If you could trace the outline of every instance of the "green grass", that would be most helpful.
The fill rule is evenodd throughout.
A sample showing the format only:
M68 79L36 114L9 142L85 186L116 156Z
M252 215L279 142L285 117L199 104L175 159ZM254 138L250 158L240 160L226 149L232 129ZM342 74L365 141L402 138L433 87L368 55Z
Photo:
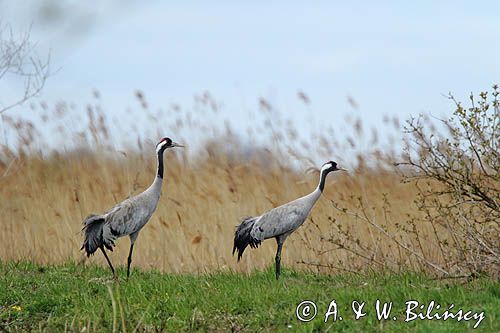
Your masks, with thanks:
M174 275L134 270L128 282L123 279L125 271L119 269L120 281L115 283L109 279L111 273L105 268L72 264L57 266L42 266L29 263L0 263L0 331L48 331L81 330L98 332L115 330L131 332L136 328L140 331L253 331L261 330L268 331L308 332L313 331L363 331L462 332L470 330L476 321L444 321L416 320L408 323L404 322L405 300L416 300L427 303L433 300L446 310L451 303L464 310L485 311L485 317L479 326L478 331L500 332L500 290L498 281L482 278L472 281L439 281L415 274L384 275L380 274L330 276L284 270L281 280L275 281L272 268L248 276L234 273L223 273L200 275ZM318 308L318 315L312 322L302 323L298 321L295 314L296 305L303 300L314 300ZM376 299L394 302L391 316L396 316L397 320L378 321L375 314L374 305ZM342 321L324 323L324 314L332 298L336 300ZM353 300L365 301L366 316L355 321L350 307Z

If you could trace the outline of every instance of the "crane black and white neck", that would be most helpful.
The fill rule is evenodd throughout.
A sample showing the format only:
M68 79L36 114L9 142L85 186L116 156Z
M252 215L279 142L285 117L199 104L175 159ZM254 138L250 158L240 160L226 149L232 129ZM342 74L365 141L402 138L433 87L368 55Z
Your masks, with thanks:
M164 170L163 154L166 149L183 146L174 142L169 138L164 138L156 145L157 165L157 171L154 179L151 185L143 192L127 199L118 204L102 215L89 215L83 222L85 235L83 244L81 249L85 249L87 257L91 255L99 249L102 251L112 272L116 279L115 271L107 254L105 248L113 252L114 243L116 239L128 235L131 242L127 263L127 278L129 277L132 258L133 247L140 231L149 220L156 209L160 197L163 180Z
M303 224L314 205L320 197L324 188L327 175L332 171L345 170L337 167L337 162L329 161L322 166L320 173L320 179L318 185L314 191L307 195L273 209L259 216L253 217L247 217L243 219L236 229L234 237L233 256L237 249L238 255L238 262L241 258L244 251L248 245L253 248L257 248L264 239L275 238L277 242L277 251L275 259L276 278L278 279L280 275L281 269L280 265L281 261L281 252L283 244L287 237Z

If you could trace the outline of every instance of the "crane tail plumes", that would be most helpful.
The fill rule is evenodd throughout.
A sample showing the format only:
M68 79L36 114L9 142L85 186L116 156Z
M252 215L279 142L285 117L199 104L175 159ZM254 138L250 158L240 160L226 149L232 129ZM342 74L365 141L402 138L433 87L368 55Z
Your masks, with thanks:
M251 236L251 231L253 226L257 219L256 217L247 217L243 218L241 222L236 228L234 240L234 244L232 253L234 254L237 249L238 251L238 261L240 260L246 247L249 245L253 248L257 248L260 244L262 242L256 239Z
M84 242L81 249L85 249L85 251L88 258L92 254L103 245L108 249L112 251L112 247L113 243L109 244L103 240L103 228L105 220L102 216L94 215L89 215L83 222L84 226L82 230L85 231L85 235Z

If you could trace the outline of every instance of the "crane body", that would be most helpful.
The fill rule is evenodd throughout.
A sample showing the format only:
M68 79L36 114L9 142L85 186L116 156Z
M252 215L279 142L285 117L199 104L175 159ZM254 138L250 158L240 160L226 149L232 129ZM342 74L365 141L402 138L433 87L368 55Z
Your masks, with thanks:
M331 171L345 170L337 167L337 163L330 161L322 166L320 173L320 180L316 189L309 194L290 202L277 207L257 217L244 217L236 229L234 238L233 253L238 252L238 261L240 260L246 247L256 248L266 239L275 238L277 243L277 250L275 259L276 271L276 278L279 278L281 271L281 253L283 244L287 237L301 226L307 218L314 205L320 197L324 188L326 177Z
M88 257L100 249L105 257L112 272L114 277L117 277L114 268L107 254L105 249L112 251L115 244L116 239L125 236L129 236L131 242L127 264L127 278L129 277L132 258L133 247L140 231L150 219L156 209L161 193L164 167L163 160L163 153L167 148L180 147L184 147L168 138L164 138L157 144L156 149L158 166L156 176L152 184L143 192L135 196L129 198L116 205L105 213L101 215L90 214L83 222L85 235L84 242L81 249L84 249Z

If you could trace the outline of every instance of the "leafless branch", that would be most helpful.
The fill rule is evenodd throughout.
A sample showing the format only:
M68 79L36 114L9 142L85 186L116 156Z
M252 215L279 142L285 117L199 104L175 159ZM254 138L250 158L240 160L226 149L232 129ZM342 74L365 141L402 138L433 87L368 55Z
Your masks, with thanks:
M360 219L366 222L388 238L397 244L398 246L407 251L419 259L426 264L430 266L440 272L446 275L450 273L443 269L434 263L428 260L421 254L413 250L401 242L393 235L390 234L383 228L375 222L373 217L369 217L361 201L361 214L357 212L344 209L340 208L335 202L331 201L334 208L345 214L355 217L356 219Z
M37 52L37 45L31 41L31 26L26 33L15 35L10 25L0 25L0 80L7 80L13 78L21 79L23 82L23 88L17 97L14 97L12 101L4 102L0 101L0 114L22 104L38 94L43 88L47 79L50 75L50 51L45 58L39 56Z

